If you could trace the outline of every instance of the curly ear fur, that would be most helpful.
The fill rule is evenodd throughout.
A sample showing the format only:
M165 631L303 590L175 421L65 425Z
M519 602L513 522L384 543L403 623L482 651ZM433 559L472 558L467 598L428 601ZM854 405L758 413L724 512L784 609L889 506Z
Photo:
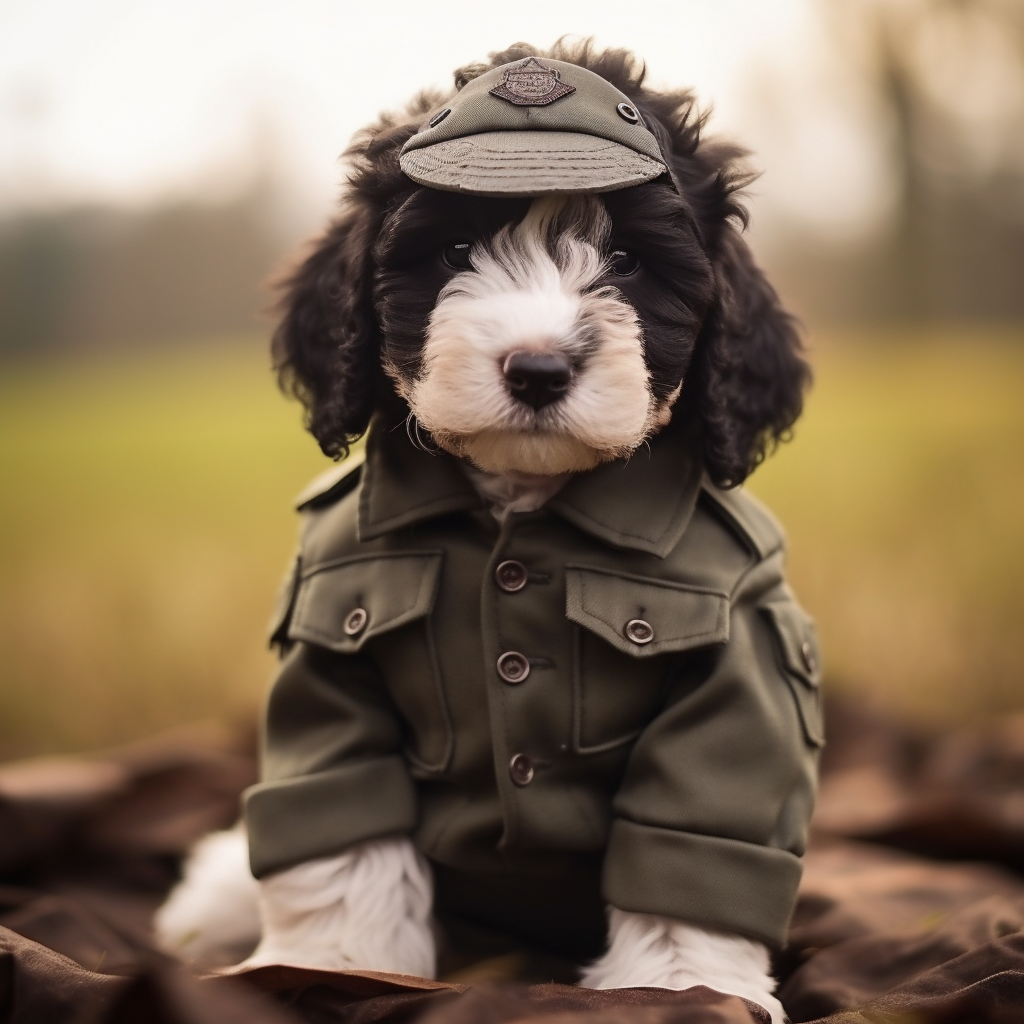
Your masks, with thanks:
M327 455L337 458L347 454L350 443L364 433L381 395L380 337L372 300L374 264L373 248L389 205L415 186L401 175L397 156L406 139L414 132L423 112L435 104L438 98L424 94L416 99L403 119L388 116L358 135L345 154L351 168L340 212L303 262L279 283L281 321L272 339L272 354L281 389L300 399L306 409L306 425Z
M800 355L802 348L793 318L782 309L779 299L735 228L727 226L713 260L716 282L716 299L698 340L686 390L695 403L703 461L708 474L719 486L728 487L739 485L786 435L802 411L803 393L810 380L810 369Z
M714 267L715 295L706 315L676 414L694 425L701 458L711 478L722 487L738 485L786 435L802 410L802 394L810 379L793 319L785 312L740 235L747 214L737 195L754 177L742 166L743 150L700 137L706 121L689 90L655 92L644 87L646 68L624 49L597 50L589 39L575 44L561 40L545 52L522 42L454 72L456 90L494 67L532 55L573 62L602 76L631 98L658 139L678 187L691 208L700 239ZM397 206L414 186L400 172L397 153L429 112L444 103L445 96L424 93L401 115L387 115L357 137L345 154L351 168L341 212L307 260L284 282L281 306L284 318L273 339L273 353L282 386L306 405L308 426L326 454L339 457L364 430L385 386L379 367L380 334L372 304L372 250L386 213Z
M327 231L314 250L284 284L284 317L273 337L272 352L282 388L298 397L307 409L306 425L326 454L336 457L347 452L348 442L365 432L373 408L379 344L369 299L367 258L374 235L372 213L364 204L352 203Z

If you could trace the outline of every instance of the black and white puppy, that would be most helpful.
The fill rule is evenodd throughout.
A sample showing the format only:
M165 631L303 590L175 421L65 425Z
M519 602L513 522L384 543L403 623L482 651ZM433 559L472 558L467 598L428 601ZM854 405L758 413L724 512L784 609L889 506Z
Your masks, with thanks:
M400 151L446 98L423 96L402 116L386 118L360 135L348 152L350 173L341 213L284 288L283 319L273 345L283 382L307 407L309 428L327 454L342 455L379 409L406 420L413 441L457 455L497 516L540 507L573 475L635 452L673 420L687 430L707 475L720 486L738 485L796 421L808 375L794 326L740 238L746 215L736 193L749 180L733 147L704 140L690 93L648 91L636 61L624 51L596 52L585 46L544 55L586 67L619 90L656 139L666 171L632 186L578 193L501 196L466 195L419 184L401 169ZM234 943L241 948L257 929L255 906L261 903L262 941L250 962L285 962L336 968L370 968L430 976L434 972L430 876L408 838L381 839L274 874L258 884L244 878L244 836L234 833L207 839L157 923L166 941L209 960ZM782 1021L764 945L675 920L611 909L608 953L584 972L583 984L594 987L703 985L752 999ZM487 71L536 54L522 45L456 75L460 87Z

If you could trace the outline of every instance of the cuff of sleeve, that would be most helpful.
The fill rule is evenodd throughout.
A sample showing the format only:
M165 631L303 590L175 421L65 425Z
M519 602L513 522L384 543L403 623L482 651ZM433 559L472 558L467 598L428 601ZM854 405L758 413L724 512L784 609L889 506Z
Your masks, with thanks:
M620 819L613 823L603 874L603 896L608 903L622 910L669 916L706 927L741 934L776 948L783 946L802 871L801 860L789 851L733 840L648 826Z
M249 788L243 796L249 840L251 870L257 878L307 860L334 854L358 842L391 834L411 832L416 822L416 804L414 788L404 760L395 757L356 763L302 777L261 783Z

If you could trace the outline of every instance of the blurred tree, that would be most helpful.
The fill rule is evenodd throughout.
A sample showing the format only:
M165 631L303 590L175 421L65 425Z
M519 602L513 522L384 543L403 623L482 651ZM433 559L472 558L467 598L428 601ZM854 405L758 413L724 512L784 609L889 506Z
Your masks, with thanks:
M57 218L44 214L33 214L11 219L0 224L0 354L27 354L48 349L65 335L80 262L76 257L75 230L66 217Z
M878 114L893 186L891 211L882 230L845 248L825 237L793 239L781 258L788 287L807 311L826 319L933 319L946 317L1018 321L1024 314L1024 5L1018 0L819 0L818 8L832 43L834 60L844 63Z
M237 199L215 204L177 202L138 211L103 206L17 214L0 223L0 355L31 355L57 349L92 349L121 345L157 344L186 337L248 331L259 323L259 311L267 300L260 290L283 246L268 214L275 200L268 181L261 178Z
M874 65L872 77L893 118L893 146L898 202L888 241L895 283L909 316L943 313L1003 315L1024 313L1024 114L1024 6L1014 0L891 0L875 7L868 58Z

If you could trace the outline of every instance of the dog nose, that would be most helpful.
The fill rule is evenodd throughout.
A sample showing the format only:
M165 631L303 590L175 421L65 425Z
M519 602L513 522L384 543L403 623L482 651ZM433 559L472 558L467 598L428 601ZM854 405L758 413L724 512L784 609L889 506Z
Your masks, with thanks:
M510 354L505 360L502 368L509 390L513 397L535 409L539 409L562 398L572 382L572 366L567 358L558 354L517 351Z

